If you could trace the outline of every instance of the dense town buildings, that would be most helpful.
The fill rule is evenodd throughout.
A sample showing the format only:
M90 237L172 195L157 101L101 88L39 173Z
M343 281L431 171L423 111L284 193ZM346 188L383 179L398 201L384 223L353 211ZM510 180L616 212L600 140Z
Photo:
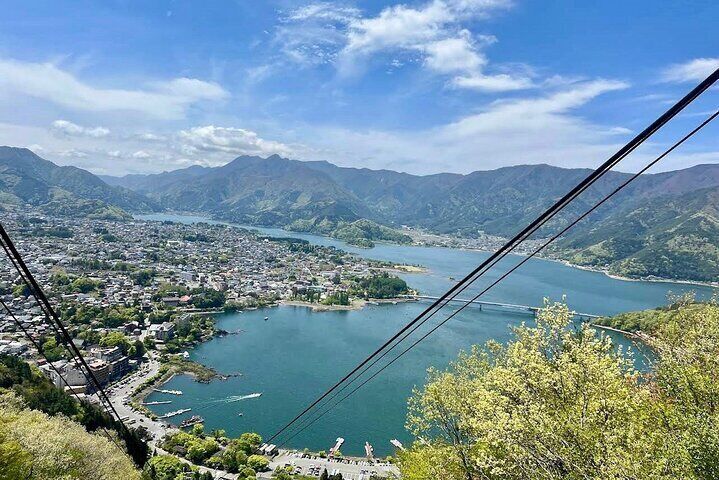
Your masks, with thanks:
M176 223L138 220L114 221L93 219L48 217L32 213L8 213L4 224L31 271L62 314L77 347L82 350L95 376L103 383L118 379L134 368L140 356L132 358L128 348L102 339L118 337L162 350L182 332L185 337L195 314L273 303L309 292L319 298L348 292L347 278L366 277L382 269L383 265L328 247L320 247L289 239L273 240L243 229L222 225ZM3 257L0 272L0 296L13 312L18 321L40 342L52 346L55 333L7 260ZM10 316L0 311L0 353L10 353L34 359L58 386L63 386L60 378L36 353ZM76 363L67 360L61 347L54 364L73 388L83 392L92 390Z

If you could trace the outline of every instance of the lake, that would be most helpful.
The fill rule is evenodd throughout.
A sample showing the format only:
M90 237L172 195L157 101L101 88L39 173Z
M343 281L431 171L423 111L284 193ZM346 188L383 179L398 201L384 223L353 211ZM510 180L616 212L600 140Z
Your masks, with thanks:
M181 408L193 408L191 412L173 421L195 414L204 416L206 429L223 428L231 435L255 430L267 438L404 325L421 312L429 303L372 304L359 311L312 312L309 308L285 306L217 315L218 326L225 330L242 332L205 342L190 351L190 357L225 374L242 373L227 380L201 384L185 376L173 378L164 388L183 390L182 396L153 393L147 400L172 400L172 404L153 406L154 411L161 414ZM462 350L491 339L505 341L510 338L510 327L533 320L528 314L472 307L466 309L339 406L288 443L290 447L328 450L339 436L347 440L342 450L345 454L363 455L365 440L373 444L377 455L391 454L393 449L388 440L396 438L405 443L411 440L404 428L407 400L413 387L423 384L428 366L445 367ZM713 290L707 287L673 283L626 281L542 259L532 259L481 298L490 301L540 306L544 299L565 300L575 311L604 315L659 306L666 303L668 295L694 291L698 298L709 298ZM488 257L489 253L454 249L380 244L370 249L357 248L330 238L269 228L247 227L269 236L302 238L316 244L336 247L368 258L426 266L427 272L400 275L413 287L428 295L440 295L454 283L449 277L461 278ZM522 256L510 256L460 296L468 299L520 260ZM136 216L148 220L168 220L189 223L208 220L201 217L162 214ZM412 340L420 336L448 314L443 312L414 334ZM618 343L628 344L624 337L612 335ZM260 392L260 397L242 398Z

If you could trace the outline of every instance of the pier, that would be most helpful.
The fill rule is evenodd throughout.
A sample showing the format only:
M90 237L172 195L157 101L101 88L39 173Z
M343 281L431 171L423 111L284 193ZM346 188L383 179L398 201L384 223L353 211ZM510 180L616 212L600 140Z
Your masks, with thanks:
M478 299L474 300L455 298L448 301L450 302L456 302L464 304L470 303L478 306L481 311L483 307L487 307L512 311L522 313L529 313L535 316L542 309L539 307L507 303L493 302ZM593 314L571 311L570 313L576 318L583 320L591 320L600 318L603 316ZM441 297L422 295L407 295L402 297L404 298L422 300L428 300L435 301Z

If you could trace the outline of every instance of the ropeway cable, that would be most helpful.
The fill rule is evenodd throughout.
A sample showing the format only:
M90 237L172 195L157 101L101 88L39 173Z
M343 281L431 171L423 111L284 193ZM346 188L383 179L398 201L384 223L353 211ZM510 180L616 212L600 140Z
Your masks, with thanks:
M84 377L88 384L92 385L93 382L91 378L81 366L72 349L68 346L68 342L72 342L72 339L67 339L50 317L40 301L34 294L33 296L41 309L43 314L55 333L55 335L60 337L64 346L70 355L72 361L74 361L80 372ZM32 293L32 286L28 280L24 275L22 270L13 256L11 252L4 242L0 238L0 244L5 252L12 265L18 272L21 279ZM97 396L101 406L110 417L115 418L102 397L98 391Z
M29 332L19 320L6 303L0 297L0 304L6 311L23 333L29 340L38 352L62 381L71 393L81 405L83 401L70 385L66 379L54 364L49 360L42 347L37 340L35 340ZM110 432L104 425L100 425L100 427L105 433L109 440L113 443L125 454L127 453L120 445Z
M589 175L558 201L488 258L484 262L438 299L411 322L404 327L340 380L307 407L268 440L273 440L293 425L303 416L339 387L415 324L436 307L442 308L453 298L481 275L486 267L507 254L550 219L570 202L600 178L608 171L658 130L716 82L719 77L719 69L710 75L644 130Z
M131 433L123 421L121 417L112 404L109 398L77 347L73 342L68 332L46 296L40 287L15 247L11 239L5 230L1 222L0 224L0 235L5 251L16 269L45 314L51 324L55 324L60 331L60 334L69 350L75 355L77 359L85 369L87 373L85 377L92 381L97 389L99 398L106 403L106 408L111 416L114 415L119 423L127 433Z
M620 191L653 166L664 158L712 121L719 115L719 111L717 111L659 156L616 188L595 205L565 227L516 265L475 296L467 301L458 309L437 325L430 330L382 367L343 397L312 420L303 426L280 444L280 446L284 445L308 428L373 379L411 350L442 326L485 293L495 286L557 239L578 223L584 219Z

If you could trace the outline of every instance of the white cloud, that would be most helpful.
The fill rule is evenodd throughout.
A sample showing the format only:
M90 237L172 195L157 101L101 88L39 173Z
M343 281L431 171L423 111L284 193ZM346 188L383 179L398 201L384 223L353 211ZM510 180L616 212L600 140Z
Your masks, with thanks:
M65 120L57 120L52 123L51 127L53 132L60 135L71 136L84 136L94 138L100 138L105 137L110 134L110 130L103 127L84 127Z
M387 168L425 174L447 171L467 173L472 171L525 163L548 163L561 166L574 167L579 166L592 167L612 152L627 133L622 127L596 125L586 121L574 113L579 108L601 95L626 88L626 83L608 80L597 80L577 83L551 94L491 103L485 110L437 127L415 132L375 131L351 131L339 128L333 128L315 134L314 147L336 152L329 160L348 165L372 168Z
M450 82L453 87L495 92L531 88L534 84L526 75L506 72L496 75L485 72L488 62L482 49L497 40L491 36L474 37L470 31L461 27L464 21L488 17L492 12L512 6L509 0L433 0L417 7L399 4L386 7L375 16L362 16L358 10L338 7L326 2L311 4L296 10L284 19L288 24L278 30L278 36L288 58L295 62L307 65L334 62L342 76L350 76L361 70L363 62L375 54L388 53L420 58L424 67L435 74L455 76ZM395 68L403 62L396 57L387 62Z
M132 158L137 159L142 159L140 160L146 159L151 157L152 155L147 152L143 150L138 150L132 154Z
M293 11L287 16L282 19L285 21L305 21L311 19L318 19L337 22L347 22L352 19L356 18L361 14L358 8L339 5L329 2L318 2L303 6Z
M686 62L672 65L665 69L662 74L662 79L667 82L673 82L677 83L688 82L698 82L703 80L716 70L719 69L719 58L699 58Z
M95 87L84 82L52 63L37 63L0 59L0 89L6 94L21 94L47 101L72 110L100 112L107 111L132 111L155 117L167 119L182 118L189 106L202 101L216 101L227 97L228 93L217 84L189 78L179 78L166 81L149 83L146 89L123 89Z
M236 155L246 154L251 155L269 155L273 154L290 155L292 151L291 147L282 143L263 139L256 133L246 129L208 125L184 130L179 133L179 139L183 153L191 155L197 155L203 152L218 152Z
M358 19L350 23L347 44L344 49L345 54L363 53L367 54L376 51L389 48L414 48L418 45L437 38L443 33L445 25L453 21L455 17L444 1L436 0L419 9L412 8L401 4L384 8L377 17Z
M439 40L427 43L422 47L426 54L425 65L429 68L440 73L448 73L474 71L479 69L484 66L487 62L486 58L476 50L473 44L470 32L466 30L462 30L457 37Z
M457 76L450 83L456 87L488 92L501 92L527 89L533 87L533 83L529 78L523 77L514 77L508 74L486 75L479 73L475 73L467 76Z

